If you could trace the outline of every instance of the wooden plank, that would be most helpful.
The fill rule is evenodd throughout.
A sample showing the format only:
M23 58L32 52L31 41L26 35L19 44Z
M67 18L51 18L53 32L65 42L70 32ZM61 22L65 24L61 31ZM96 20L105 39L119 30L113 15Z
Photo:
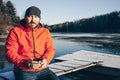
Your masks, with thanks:
M49 67L51 71L52 70L54 73L58 74L57 73L63 72L65 71L55 68Z
M64 66L72 68L74 68L85 65L93 64L94 62L87 61L79 60L69 60L71 61L66 61L55 63L53 64L55 65Z
M91 64L87 65L82 65L78 67L72 69L59 73L57 73L58 76L62 75L73 72L79 70L87 68L93 66L97 65L95 64Z
M72 60L71 63L75 63L76 64L86 65L87 64L93 63L91 61L85 61L85 60L77 60L77 59ZM69 62L70 62L70 61Z
M73 69L74 68L67 67L60 65L59 65L52 64L48 66L51 68L54 68L65 71Z
M80 64L74 64L62 62L61 64L55 63L57 65L68 66L66 67L75 68L81 66Z

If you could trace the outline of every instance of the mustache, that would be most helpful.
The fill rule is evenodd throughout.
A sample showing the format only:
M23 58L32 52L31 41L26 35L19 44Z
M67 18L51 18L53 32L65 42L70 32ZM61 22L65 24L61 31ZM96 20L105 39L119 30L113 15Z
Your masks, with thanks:
M32 21L27 24L36 24L36 23Z

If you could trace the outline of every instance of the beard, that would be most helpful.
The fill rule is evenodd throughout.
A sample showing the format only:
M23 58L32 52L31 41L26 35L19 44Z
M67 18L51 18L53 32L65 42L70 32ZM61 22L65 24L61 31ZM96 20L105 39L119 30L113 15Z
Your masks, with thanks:
M34 28L38 26L38 23L32 22L32 21L28 23L27 22L28 27Z

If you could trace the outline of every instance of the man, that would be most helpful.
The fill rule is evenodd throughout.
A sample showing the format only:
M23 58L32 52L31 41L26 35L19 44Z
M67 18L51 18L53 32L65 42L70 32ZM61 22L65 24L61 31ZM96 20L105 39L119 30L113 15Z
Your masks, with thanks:
M30 6L26 11L24 19L19 22L18 26L17 26L12 29L11 30L6 41L6 56L8 60L14 64L14 71L16 80L51 80L59 80L57 76L50 70L48 68L48 64L50 63L54 56L55 50L52 40L52 38L48 29L44 28L40 22L41 17L40 16L41 12L40 9L34 6Z

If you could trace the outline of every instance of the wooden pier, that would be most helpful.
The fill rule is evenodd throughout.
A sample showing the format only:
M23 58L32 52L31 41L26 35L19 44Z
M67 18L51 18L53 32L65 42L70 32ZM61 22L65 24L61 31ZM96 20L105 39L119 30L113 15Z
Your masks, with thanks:
M57 63L51 64L50 63L49 68L59 76L65 74L73 72L78 70L87 68L93 66L100 64L99 65L104 61L99 60L95 60L91 59L93 60L89 60L85 59L87 60L80 58L82 57L81 54L82 51L78 52L72 54L68 54L60 57L55 58L55 60L60 60L62 61ZM86 55L85 53L84 55Z
M82 51L78 51L71 54L69 54L55 58L56 61L60 61L61 62L57 62L49 65L49 68L59 76L62 75L73 72L79 70L89 68L93 66L100 65L100 66L109 67L113 68L120 69L120 63L119 65L120 60L120 56L107 54L95 52L89 51L80 50ZM14 76L13 71L11 71L9 72L1 73L0 76L2 76L8 78L10 80L14 80Z

